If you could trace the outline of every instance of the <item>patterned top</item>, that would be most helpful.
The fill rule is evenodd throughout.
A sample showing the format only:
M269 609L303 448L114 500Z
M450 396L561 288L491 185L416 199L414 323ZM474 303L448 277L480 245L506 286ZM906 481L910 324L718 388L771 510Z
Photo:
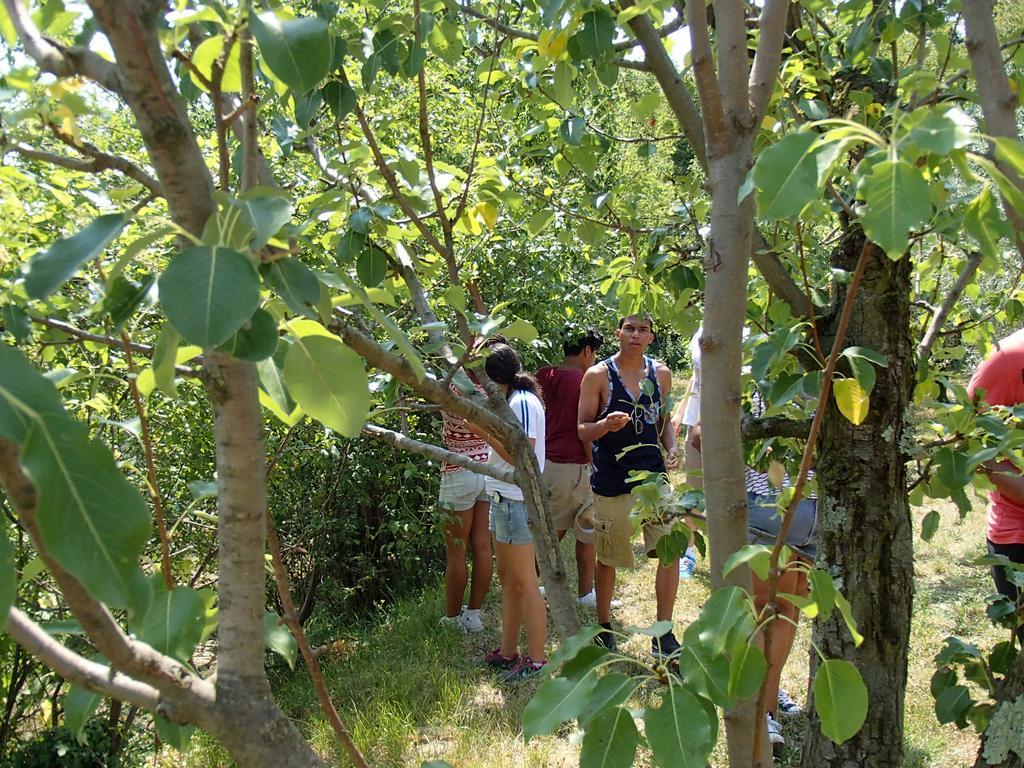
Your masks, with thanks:
M745 467L745 486L747 494L753 494L760 498L770 498L779 496L779 489L772 484L767 473L760 472L750 467ZM766 409L759 392L755 389L751 399L752 403L751 411L752 415L759 417L763 415ZM782 477L782 487L787 488L793 485L787 471ZM813 480L815 474L812 468L808 473L808 481ZM816 493L807 493L804 498L816 499Z
M484 463L488 461L489 447L486 441L470 432L465 428L463 420L446 411L442 411L443 428L442 435L443 444L449 450L472 460ZM461 467L443 461L441 468L441 474L449 474L461 471L468 471ZM476 385L477 392L484 395L485 391L480 385ZM452 385L451 390L457 394L462 394Z

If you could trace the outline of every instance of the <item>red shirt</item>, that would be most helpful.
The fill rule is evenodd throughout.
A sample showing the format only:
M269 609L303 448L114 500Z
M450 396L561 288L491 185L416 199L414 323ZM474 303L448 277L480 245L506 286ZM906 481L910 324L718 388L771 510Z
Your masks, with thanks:
M998 342L995 349L979 366L972 377L967 390L973 398L976 390L985 390L984 401L990 405L1013 406L1024 402L1024 328ZM990 541L999 544L1024 544L1024 505L1013 501L994 490L990 495L991 504L987 522L987 536Z
M577 418L581 384L584 372L578 369L564 369L553 366L545 366L538 371L537 378L542 389L546 415L546 459L551 462L569 464L590 464L583 445L578 435Z

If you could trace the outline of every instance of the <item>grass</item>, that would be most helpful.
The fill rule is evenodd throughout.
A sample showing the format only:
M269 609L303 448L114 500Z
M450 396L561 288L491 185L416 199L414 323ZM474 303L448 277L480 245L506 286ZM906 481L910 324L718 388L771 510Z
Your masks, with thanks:
M414 598L400 601L361 626L340 630L341 640L323 660L325 674L339 712L372 766L418 766L424 761L444 759L458 768L552 767L577 765L579 745L573 728L523 744L520 715L536 687L536 682L510 689L496 685L492 676L476 665L480 656L497 645L498 591L493 589L484 610L488 630L478 636L462 636L452 629L438 626L443 604L440 582ZM946 768L973 764L978 739L972 732L937 724L929 688L934 656L947 636L953 633L986 649L1002 638L985 617L985 596L992 591L987 571L968 564L984 550L983 502L977 501L974 513L961 523L953 507L939 507L944 522L930 544L917 540L916 567L917 589L912 629L906 711L906 768ZM319 709L307 677L301 668L278 675L274 685L278 700L331 765L349 765ZM648 625L653 619L653 565L646 561L632 571L620 571L616 595L625 602L615 618L623 624ZM805 701L810 624L803 622L782 682L799 702ZM678 623L693 621L710 592L706 564L702 563L694 580L680 583L676 613ZM228 757L207 736L196 734L185 762L191 768L209 768L232 765ZM798 765L803 717L784 724L789 749L778 765ZM645 638L636 636L625 645L626 652L641 656L646 652ZM711 761L715 768L727 766L722 737ZM164 765L180 765L181 755L164 754ZM640 754L637 765L649 765L649 756ZM568 563L572 560L569 542L564 549ZM917 530L925 510L916 513Z

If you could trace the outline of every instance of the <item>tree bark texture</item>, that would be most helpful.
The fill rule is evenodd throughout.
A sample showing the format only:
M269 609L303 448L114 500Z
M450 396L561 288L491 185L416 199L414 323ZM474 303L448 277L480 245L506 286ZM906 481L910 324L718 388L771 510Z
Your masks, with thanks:
M855 303L844 346L866 346L886 356L889 367L878 369L867 418L856 427L841 414L832 399L821 407L827 408L818 447L819 548L817 565L829 571L848 600L864 641L858 649L837 610L829 620L816 622L812 638L827 658L842 658L854 663L868 688L868 716L861 730L843 745L836 745L822 734L815 710L811 711L801 765L805 768L897 768L902 765L904 704L913 590L913 534L906 489L906 456L901 448L904 432L904 415L910 404L915 369L914 348L910 332L910 260L892 261L877 247L870 256ZM864 234L851 228L833 260L836 267L852 271L864 244ZM846 289L841 285L837 301L842 302ZM812 675L819 659L812 653ZM824 334L835 336L834 326Z

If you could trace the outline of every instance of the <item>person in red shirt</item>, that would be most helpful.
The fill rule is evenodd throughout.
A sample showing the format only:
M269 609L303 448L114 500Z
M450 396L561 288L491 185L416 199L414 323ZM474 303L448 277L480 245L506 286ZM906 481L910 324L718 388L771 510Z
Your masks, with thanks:
M572 528L576 541L575 550L578 572L578 594L581 605L596 608L594 585L595 557L592 500L590 481L591 446L580 441L577 426L577 414L581 381L586 370L595 364L598 352L604 340L600 332L591 327L581 332L577 329L568 329L563 341L563 360L559 365L542 367L536 375L542 389L546 413L546 436L547 458L543 475L550 491L550 508L553 522L560 540Z
M1007 556L1012 562L1024 564L1024 476L1010 461L985 462L981 467L996 488L990 494L990 506L987 518L987 542L989 553ZM997 342L995 350L977 367L967 389L972 398L978 396L990 406L1013 406L1024 403L1024 328ZM1007 578L1004 567L994 565L992 573L997 591L1016 603L1020 590Z

